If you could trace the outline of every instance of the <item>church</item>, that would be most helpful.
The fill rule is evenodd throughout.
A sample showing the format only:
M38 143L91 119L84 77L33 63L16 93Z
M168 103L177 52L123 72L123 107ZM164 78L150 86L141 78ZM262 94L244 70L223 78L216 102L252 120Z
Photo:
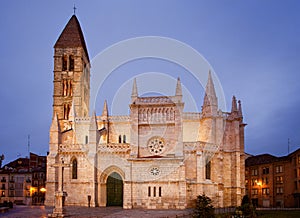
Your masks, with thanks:
M70 19L60 35L54 46L53 95L53 116L49 134L49 152L47 159L46 205L53 206L55 202L55 192L61 187L65 193L64 205L100 207L113 206L121 206L125 209L137 208L154 209L182 209L194 206L197 195L204 194L211 198L215 207L239 206L245 193L245 181L244 126L241 103L233 95L231 112L224 112L219 109L213 78L210 72L202 72L207 74L207 82L201 112L184 112L184 106L181 83L179 77L174 85L174 96L153 96L147 97L139 96L138 87L138 81L134 80L132 86L131 99L128 103L129 115L115 116L109 113L109 105L103 101L103 110L98 114L90 112L90 61L83 33L75 14ZM59 177L59 169L54 165L63 161L65 165Z

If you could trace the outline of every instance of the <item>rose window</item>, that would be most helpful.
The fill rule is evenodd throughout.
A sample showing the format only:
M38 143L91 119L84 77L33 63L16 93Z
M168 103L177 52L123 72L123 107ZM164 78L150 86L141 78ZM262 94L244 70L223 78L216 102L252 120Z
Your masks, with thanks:
M150 152L151 153L155 155L159 155L159 154L163 153L165 147L164 142L164 141L162 138L158 137L153 137L155 138L151 138L148 143L148 148Z
M158 167L154 167L150 169L150 174L152 174L154 176L158 176L160 173L160 171Z

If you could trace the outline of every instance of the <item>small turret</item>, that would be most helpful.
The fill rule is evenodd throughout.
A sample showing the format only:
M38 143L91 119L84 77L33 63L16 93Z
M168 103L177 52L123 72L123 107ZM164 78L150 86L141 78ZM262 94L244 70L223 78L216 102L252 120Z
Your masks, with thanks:
M232 114L233 112L237 112L237 103L236 98L234 95L232 98L232 105L231 110Z
M132 92L131 97L132 102L134 102L138 96L138 92L137 88L136 77L133 82Z
M241 102L239 99L238 104L238 116L241 118L243 118L242 109Z
M178 96L182 96L182 90L180 78L178 76L177 81L176 90L175 95Z
M107 102L105 99L102 112L102 116L104 117L108 117L108 111Z

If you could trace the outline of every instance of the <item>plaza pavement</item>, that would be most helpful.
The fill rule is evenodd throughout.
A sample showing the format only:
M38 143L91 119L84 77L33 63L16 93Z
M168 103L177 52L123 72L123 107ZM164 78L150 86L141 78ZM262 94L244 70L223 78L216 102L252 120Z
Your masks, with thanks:
M80 207L74 207L69 206L65 207L66 213L66 217L91 218L101 217L110 218L169 218L173 218L177 217L184 218L191 217L192 210L151 210L139 209L125 210L120 207L98 207L94 208ZM52 208L43 206L24 206L14 205L14 208L9 210L9 212L4 213L0 214L0 217L15 218L44 218L52 212Z

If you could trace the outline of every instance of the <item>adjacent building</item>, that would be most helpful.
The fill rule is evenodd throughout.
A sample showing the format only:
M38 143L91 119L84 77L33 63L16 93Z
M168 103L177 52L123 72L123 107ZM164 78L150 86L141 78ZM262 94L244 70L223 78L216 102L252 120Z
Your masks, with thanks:
M129 107L129 115L117 116L109 114L108 106L105 101L101 115L94 113L90 116L90 61L87 49L78 19L74 14L65 27L54 46L53 107L53 117L50 131L49 154L47 158L47 180L46 205L54 205L56 191L62 188L57 181L63 181L63 189L67 194L64 201L65 205L98 206L113 206L118 205L128 209L133 208L165 209L174 208L182 209L193 206L194 201L198 195L204 193L212 199L215 207L239 206L245 193L244 125L241 103L233 96L231 112L226 112L219 110L212 74L206 71L207 83L201 112L185 112L180 79L174 85L174 96L155 96L147 97L139 96L137 80L133 80L131 99L125 107ZM63 169L59 168L63 162Z
M2 168L0 170L0 177L1 191L0 202L9 201L18 204L24 204L29 205L33 204L38 205L43 204L45 197L45 190L46 168L46 156L39 156L30 152L30 159L26 158L19 158L7 164Z
M259 207L300 207L300 148L294 152L286 156L278 157L269 154L265 154L253 156L246 159L246 169L245 176L246 192L254 204Z

